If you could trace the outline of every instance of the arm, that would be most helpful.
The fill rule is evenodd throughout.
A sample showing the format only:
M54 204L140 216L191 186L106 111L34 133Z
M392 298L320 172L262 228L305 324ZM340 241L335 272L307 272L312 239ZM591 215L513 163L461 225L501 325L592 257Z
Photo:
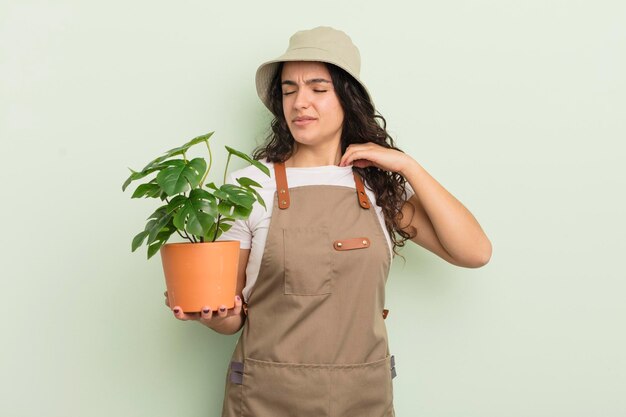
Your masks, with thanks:
M475 218L467 208L434 179L423 167L409 156L407 163L400 172L408 181L415 193L402 207L402 218L399 224L404 231L415 233L411 240L454 265L471 268L481 267L489 261L492 251L491 243Z
M189 313L185 314L180 308L174 306L173 310L175 317L183 321L192 320L197 321L221 334L233 334L237 332L242 328L245 321L245 314L242 308L243 302L243 297L242 292L246 282L246 269L250 252L250 249L240 249L239 262L236 289L235 305L233 309L226 309L225 306L220 306L220 309L214 313L206 306L201 313ZM168 305L167 300L167 293L166 296L166 305Z
M359 167L375 166L381 169L399 173L405 177L416 193L403 205L400 227L412 235L411 240L429 250L454 265L472 268L483 266L489 261L492 251L491 243L472 214L451 194L432 177L410 156L397 150L386 148L373 143L349 145L339 164L345 166L351 163Z

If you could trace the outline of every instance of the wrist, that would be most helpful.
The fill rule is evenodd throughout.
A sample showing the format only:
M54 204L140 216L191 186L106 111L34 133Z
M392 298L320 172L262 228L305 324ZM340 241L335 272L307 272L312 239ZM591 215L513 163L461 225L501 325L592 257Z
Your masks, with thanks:
M404 154L404 159L399 171L397 172L400 174L404 177L405 177L406 179L410 172L420 168L420 166L418 162L409 155L408 154Z

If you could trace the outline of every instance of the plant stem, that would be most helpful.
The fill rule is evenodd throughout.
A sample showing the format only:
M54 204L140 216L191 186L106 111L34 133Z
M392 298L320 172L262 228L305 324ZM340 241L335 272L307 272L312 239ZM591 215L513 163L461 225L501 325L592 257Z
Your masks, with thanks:
M224 173L223 184L226 182L226 178L228 170L228 166L231 159L232 154L229 153L229 155L227 159L227 163L226 164Z
M221 216L222 215L218 214L216 225L215 233L213 238L212 241L213 242L215 242L216 239L219 231L219 225L221 217Z
M212 164L212 155L210 147L208 140L206 140L205 143L207 147L209 155L209 165L204 176L201 181L199 185L199 188L202 188L207 177L211 168Z

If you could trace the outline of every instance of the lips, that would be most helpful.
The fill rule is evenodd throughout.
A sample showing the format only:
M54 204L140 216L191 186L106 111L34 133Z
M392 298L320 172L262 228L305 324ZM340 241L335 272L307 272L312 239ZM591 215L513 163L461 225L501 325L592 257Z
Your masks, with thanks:
M310 124L317 120L317 119L312 117L306 116L303 116L293 119L293 121L296 126L305 126Z

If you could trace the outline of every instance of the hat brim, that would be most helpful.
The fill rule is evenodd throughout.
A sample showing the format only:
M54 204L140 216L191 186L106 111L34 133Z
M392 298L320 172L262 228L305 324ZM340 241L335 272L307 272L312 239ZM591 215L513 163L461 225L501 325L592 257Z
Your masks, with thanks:
M268 61L260 65L257 70L255 79L256 83L257 94L266 107L271 111L269 96L269 91L272 79L275 75L280 63L285 62L302 61L321 62L333 64L343 69L349 74L362 86L366 93L369 100L373 103L367 87L362 82L350 66L338 59L326 50L318 48L307 47L294 49L289 50L278 58Z

